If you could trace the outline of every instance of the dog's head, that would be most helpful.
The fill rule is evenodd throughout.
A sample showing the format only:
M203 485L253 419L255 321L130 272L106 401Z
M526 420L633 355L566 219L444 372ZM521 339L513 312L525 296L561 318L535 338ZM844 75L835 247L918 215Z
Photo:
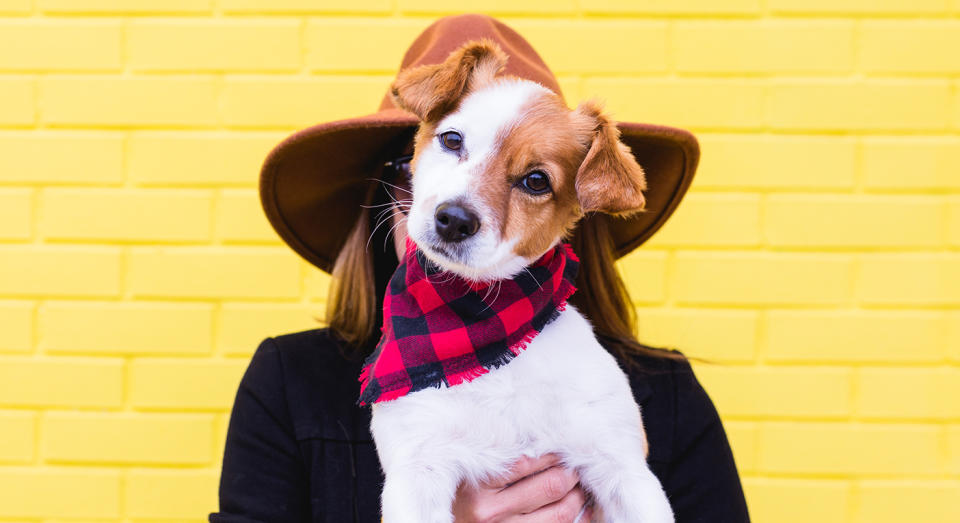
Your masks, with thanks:
M495 43L485 40L466 44L441 63L404 70L390 88L396 105L417 115L421 121L411 162L413 197L407 223L408 234L436 265L472 280L488 280L512 277L556 245L586 212L626 214L642 210L645 202L642 192L646 187L644 174L627 147L619 139L619 131L597 102L588 101L571 111L557 94L535 82L510 76L497 76L508 58Z

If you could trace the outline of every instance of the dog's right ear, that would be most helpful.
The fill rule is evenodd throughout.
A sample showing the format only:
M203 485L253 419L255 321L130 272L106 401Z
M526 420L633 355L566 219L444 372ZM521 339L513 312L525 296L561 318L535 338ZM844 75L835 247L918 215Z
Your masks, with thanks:
M589 149L577 173L575 185L582 212L599 212L623 216L643 211L646 203L643 191L647 189L645 173L636 160L628 146L620 140L620 132L616 124L604 111L601 104L595 100L588 100L579 105L573 112L575 121L589 131Z
M506 64L507 56L496 43L488 39L482 39L478 41L469 42L451 53L443 63L425 65L401 71L391 86L391 94L395 104L399 107L415 114L423 121L436 121L453 109L458 101L469 91L490 81Z

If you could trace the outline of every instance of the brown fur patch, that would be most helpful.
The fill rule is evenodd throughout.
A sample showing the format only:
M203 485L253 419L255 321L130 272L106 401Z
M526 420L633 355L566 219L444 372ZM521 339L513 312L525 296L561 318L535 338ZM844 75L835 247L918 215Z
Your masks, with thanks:
M594 136L589 150L581 165L576 179L577 191L582 209L587 212L595 211L618 215L623 215L642 211L645 204L645 200L642 191L646 189L646 182L643 170L636 160L628 147L619 140L620 133L614 121L605 114L600 104L592 99L582 103L574 112L575 117L585 122L592 122L594 127Z
M482 39L464 45L450 54L442 63L425 65L401 71L391 86L391 96L398 107L413 113L423 121L436 121L455 109L460 100L468 93L485 85L506 65L507 56L496 43L488 39Z
M512 128L501 130L496 139L500 145L484 167L483 181L477 188L478 198L494 213L490 218L500 230L502 238L518 240L514 251L520 256L533 257L549 249L556 238L567 234L581 215L576 191L575 176L586 151L584 132L571 117L571 112L556 94L542 93L520 109L523 115ZM544 195L532 195L515 186L524 176L535 170L540 170L549 176L552 192Z

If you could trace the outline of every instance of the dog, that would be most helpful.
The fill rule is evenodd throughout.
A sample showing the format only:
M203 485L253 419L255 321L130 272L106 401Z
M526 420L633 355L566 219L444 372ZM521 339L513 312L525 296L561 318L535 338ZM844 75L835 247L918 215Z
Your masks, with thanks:
M644 209L645 175L598 102L588 100L572 110L552 90L532 81L500 74L508 59L494 41L481 40L468 43L451 53L445 62L403 70L390 88L395 105L420 117L411 163L412 193L406 224L409 237L432 265L472 282L490 282L513 278L562 242L585 212L623 215ZM460 482L478 483L504 474L519 457L555 453L580 475L581 483L607 522L665 523L675 521L666 494L646 462L646 439L639 410L626 377L614 358L598 343L589 322L569 304L512 361L464 383L424 389L373 405L371 429L385 475L381 509L385 523L452 523L451 505Z

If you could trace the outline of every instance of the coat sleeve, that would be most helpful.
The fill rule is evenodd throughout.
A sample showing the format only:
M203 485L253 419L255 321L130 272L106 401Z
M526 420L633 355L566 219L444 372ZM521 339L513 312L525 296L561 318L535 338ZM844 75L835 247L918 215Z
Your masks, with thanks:
M729 443L719 416L711 400L695 376L688 362L684 360L676 363L674 376L675 396L675 420L673 453L664 478L664 486L674 510L677 523L749 523L748 510L737 470Z
M290 522L309 520L310 509L306 475L287 404L280 354L274 341L269 338L262 342L252 358L239 386L228 427L219 491L220 512L210 514L209 521L217 523Z

